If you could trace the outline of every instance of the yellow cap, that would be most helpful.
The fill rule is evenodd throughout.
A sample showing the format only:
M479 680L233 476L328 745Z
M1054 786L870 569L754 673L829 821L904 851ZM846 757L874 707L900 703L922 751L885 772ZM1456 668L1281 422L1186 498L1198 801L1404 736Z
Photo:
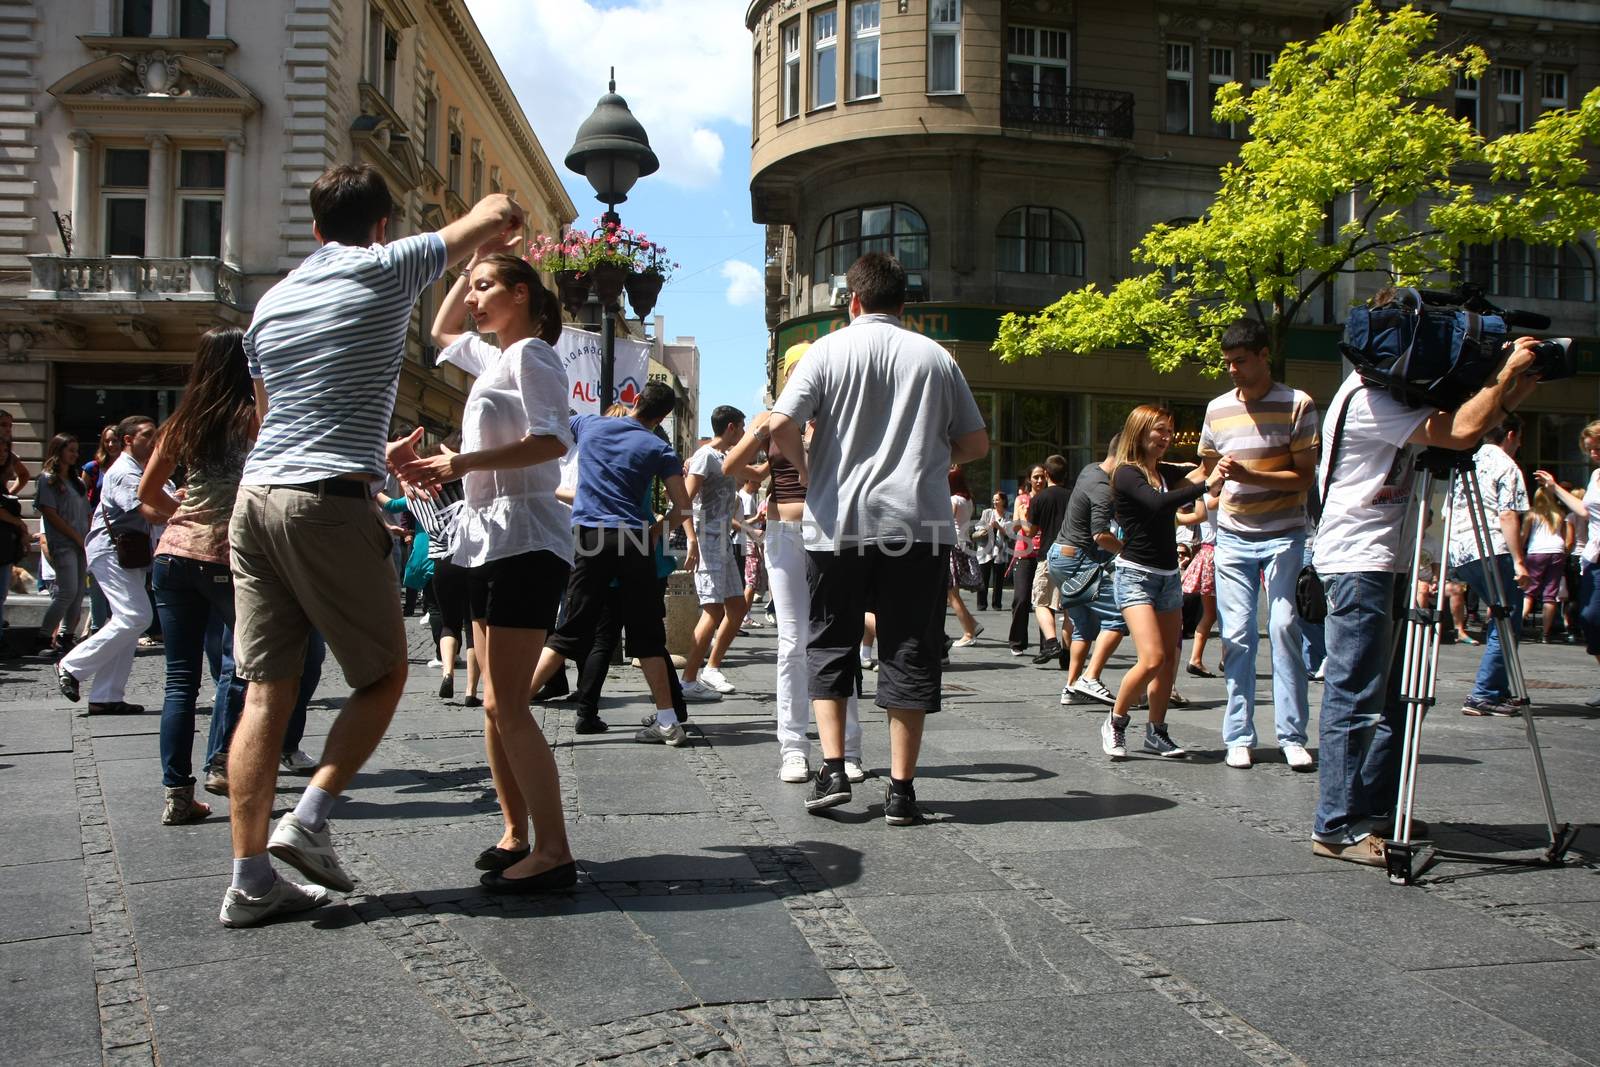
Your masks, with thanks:
M780 365L778 386L780 391L795 367L811 346L812 342L808 341L803 341L791 345L785 352Z

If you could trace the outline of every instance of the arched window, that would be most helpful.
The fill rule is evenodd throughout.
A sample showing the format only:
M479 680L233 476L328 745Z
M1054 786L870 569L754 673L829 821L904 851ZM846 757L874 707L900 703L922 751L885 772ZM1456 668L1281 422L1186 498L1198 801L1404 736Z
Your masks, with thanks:
M819 225L815 245L813 283L825 283L833 276L844 275L852 263L864 252L879 251L893 254L908 272L928 270L928 230L925 220L915 209L905 203L884 203L837 212L824 218Z
M1510 239L1491 245L1466 246L1457 265L1460 280L1480 286L1491 295L1516 299L1552 299L1587 302L1595 300L1595 268L1592 253L1581 244L1551 245L1528 245L1521 240Z
M1081 230L1067 213L1052 208L1028 206L1014 209L1003 216L997 229L997 269L1004 271L1081 277L1084 273L1084 245Z

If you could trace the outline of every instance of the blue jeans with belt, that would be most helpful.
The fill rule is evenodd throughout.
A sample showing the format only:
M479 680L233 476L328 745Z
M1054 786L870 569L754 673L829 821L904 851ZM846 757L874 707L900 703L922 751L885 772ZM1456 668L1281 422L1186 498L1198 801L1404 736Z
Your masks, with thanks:
M166 687L160 730L160 747L165 787L193 785L192 762L196 702L204 668L206 632L213 615L223 620L225 645L231 645L231 629L234 617L232 576L228 565L163 554L153 561L152 584L162 624L166 662ZM243 704L244 683L230 677L225 706L214 708L211 736L208 742L207 763L214 757L218 739L230 736Z

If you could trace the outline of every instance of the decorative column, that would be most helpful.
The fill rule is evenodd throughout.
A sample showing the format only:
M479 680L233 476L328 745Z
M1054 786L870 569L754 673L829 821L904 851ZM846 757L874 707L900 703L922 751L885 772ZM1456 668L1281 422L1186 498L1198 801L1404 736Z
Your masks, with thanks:
M145 258L160 258L171 254L168 240L170 229L170 211L172 196L171 155L171 139L163 133L150 133L146 139L150 147L149 184L147 200L147 223L145 247Z
M93 137L84 130L73 130L69 135L73 148L74 169L71 204L73 247L67 254L92 254L93 212L92 205L93 187Z
M152 23L151 36L157 38L172 37L174 28L172 22L173 4L157 0L152 5Z
M242 219L243 203L242 178L244 139L240 134L231 134L224 138L225 150L224 198L221 239L221 257L224 263L237 268L242 267Z

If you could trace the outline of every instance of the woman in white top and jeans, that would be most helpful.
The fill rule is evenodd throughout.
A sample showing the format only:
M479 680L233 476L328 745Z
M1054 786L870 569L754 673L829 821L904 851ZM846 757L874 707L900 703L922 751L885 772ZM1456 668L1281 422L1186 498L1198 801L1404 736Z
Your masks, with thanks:
M1576 534L1584 542L1580 593L1576 597L1580 605L1580 614L1587 651L1600 663L1600 419L1587 424L1580 433L1580 446L1595 467L1583 497L1579 498L1562 487L1548 471L1536 470L1534 476L1541 489L1550 489L1574 515ZM1600 707L1600 696L1588 702L1588 707Z
M483 247L449 292L433 324L433 339L445 348L438 362L454 364L476 378L464 409L462 451L410 462L399 471L405 482L429 488L461 477L465 494L453 562L467 568L475 642L485 680L486 748L505 826L500 841L477 857L484 887L496 892L535 893L569 888L577 877L567 838L557 768L548 744L528 707L533 673L556 615L573 557L569 512L555 497L560 478L558 460L572 446L565 370L550 343L561 336L561 306L526 262L505 250L520 241L516 236ZM464 313L470 313L479 332L494 334L502 347L491 346L476 334L457 332Z

